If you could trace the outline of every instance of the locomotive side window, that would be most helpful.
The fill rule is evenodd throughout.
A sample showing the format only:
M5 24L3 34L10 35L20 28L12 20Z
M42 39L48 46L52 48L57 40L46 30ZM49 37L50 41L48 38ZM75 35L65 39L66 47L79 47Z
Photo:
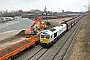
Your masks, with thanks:
M51 37L52 39L52 34Z
M54 33L54 39L57 35L57 33L58 32Z

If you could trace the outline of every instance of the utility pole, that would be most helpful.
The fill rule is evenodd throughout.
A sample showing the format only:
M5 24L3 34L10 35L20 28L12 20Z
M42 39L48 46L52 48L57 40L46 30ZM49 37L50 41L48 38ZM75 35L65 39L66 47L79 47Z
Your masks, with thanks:
M89 0L88 7L88 11L90 11L90 0Z

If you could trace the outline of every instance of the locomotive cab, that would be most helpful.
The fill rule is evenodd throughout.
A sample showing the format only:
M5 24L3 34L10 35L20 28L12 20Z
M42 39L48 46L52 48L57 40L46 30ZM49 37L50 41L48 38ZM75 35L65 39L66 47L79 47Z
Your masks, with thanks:
M49 30L44 30L40 35L40 45L45 48L46 46L47 48L53 45L51 42L52 42L53 35L52 37L53 34L54 33Z
M40 43L46 43L46 44L50 43L50 39L51 39L49 34L43 34L43 32L40 36Z

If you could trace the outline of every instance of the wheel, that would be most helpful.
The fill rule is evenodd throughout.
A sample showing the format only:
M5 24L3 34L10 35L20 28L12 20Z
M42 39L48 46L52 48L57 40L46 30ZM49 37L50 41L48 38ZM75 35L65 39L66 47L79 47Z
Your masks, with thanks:
M51 44L52 47L53 45L53 41L49 44Z
M56 42L56 38L54 41L54 45Z

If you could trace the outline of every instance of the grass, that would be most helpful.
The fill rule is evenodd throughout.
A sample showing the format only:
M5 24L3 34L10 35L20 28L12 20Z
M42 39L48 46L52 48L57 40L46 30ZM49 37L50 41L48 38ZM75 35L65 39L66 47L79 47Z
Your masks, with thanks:
M86 26L85 28L86 22L84 22L79 33L77 37L76 42L74 46L73 51L69 59L70 60L86 60L86 45L85 34L85 30Z

